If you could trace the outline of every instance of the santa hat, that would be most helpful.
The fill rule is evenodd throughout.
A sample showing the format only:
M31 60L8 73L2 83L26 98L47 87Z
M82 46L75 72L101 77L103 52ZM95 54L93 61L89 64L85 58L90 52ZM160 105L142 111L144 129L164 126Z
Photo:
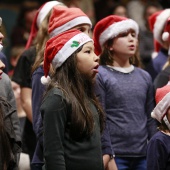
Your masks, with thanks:
M57 5L63 5L63 3L56 1L51 1L44 3L39 9L36 14L36 15L32 24L31 30L28 41L27 40L26 49L28 49L29 48L34 38L35 38L39 28L42 22L48 14L53 7Z
M63 32L81 24L89 24L92 28L92 24L90 20L86 14L80 9L78 8L65 8L61 6L57 8L55 7L54 6L53 11L50 17L49 24L49 29L48 29L50 37L53 37ZM59 17L56 17L57 16Z
M50 64L52 63L53 68L55 69L61 66L67 59L69 57L79 48L86 43L90 41L94 42L93 41L89 36L79 30L73 29L62 33L59 35L52 38L47 41L44 54L44 75L46 75L41 78L42 85L43 83L44 85L48 84L50 79L48 75L49 74Z
M2 18L0 16L0 28L2 24ZM0 46L0 51L2 51L3 47L1 43Z
M138 36L139 30L138 24L133 20L128 18L123 17L115 15L110 15L101 20L95 25L93 33L93 36L95 48L95 53L98 55L100 55L102 51L102 47L106 41L113 38L117 36L121 33L128 31L129 29L133 29L136 33L136 36Z
M165 117L168 109L170 106L170 82L168 82L168 84L161 88L158 88L156 91L155 99L156 101L156 106L152 112L151 115L151 117L156 119L161 123L162 120L166 121L164 122L167 123L166 120L167 118ZM169 121L167 126L169 126L170 127Z
M170 37L169 35L170 31L170 17L169 17L166 22L162 36L162 40L164 41L168 41Z
M166 32L164 35L162 34L164 30L164 28L166 24L167 20L170 16L170 9L164 9L166 10L155 12L157 13L152 14L149 18L150 31L151 30L153 32L154 40L155 51L158 52L160 49L162 43L163 45L164 38L165 40L167 36Z

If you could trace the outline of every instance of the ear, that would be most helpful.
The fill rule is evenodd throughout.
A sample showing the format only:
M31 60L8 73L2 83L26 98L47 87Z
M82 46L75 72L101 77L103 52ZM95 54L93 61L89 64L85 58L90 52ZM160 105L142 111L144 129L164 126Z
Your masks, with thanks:
M111 47L108 49L111 51L113 51L113 48Z

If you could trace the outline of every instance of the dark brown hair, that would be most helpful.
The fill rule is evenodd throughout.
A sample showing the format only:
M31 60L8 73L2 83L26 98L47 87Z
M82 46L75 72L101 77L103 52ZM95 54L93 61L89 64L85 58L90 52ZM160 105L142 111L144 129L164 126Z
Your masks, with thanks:
M56 87L56 86L62 90L67 102L70 103L72 109L71 120L70 133L73 138L77 138L84 136L88 137L93 133L94 127L94 123L92 111L90 109L89 104L92 103L94 104L98 111L101 129L102 132L104 125L104 115L101 107L94 93L93 85L93 81L86 78L81 74L77 68L77 64L76 57L77 53L83 48L79 48L75 53L71 55L61 67L57 68L55 73L52 78L52 81L47 90L47 93L51 88ZM56 84L57 81L57 86Z

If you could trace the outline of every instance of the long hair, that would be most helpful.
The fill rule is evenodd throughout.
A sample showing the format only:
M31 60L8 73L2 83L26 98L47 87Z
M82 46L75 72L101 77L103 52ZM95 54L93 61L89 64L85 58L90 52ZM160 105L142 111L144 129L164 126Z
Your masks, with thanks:
M36 56L35 61L32 67L32 72L31 70L32 74L39 66L43 64L44 58L44 51L47 40L49 40L50 37L49 36L48 29L49 21L52 11L51 9L49 12L42 22L40 26L36 37L34 43L36 47ZM60 6L65 6L64 4L60 4Z
M1 161L0 159L1 164L0 165L0 169L5 170L7 170L11 164L11 163L14 158L12 152L12 150L10 142L9 137L6 131L5 132L4 116L5 112L4 114L5 109L4 111L3 107L7 107L7 108L11 107L7 101L5 101L1 96L0 98L0 155Z
M93 81L86 78L81 74L77 68L77 64L76 57L77 53L83 48L81 46L75 53L70 56L62 66L56 69L55 73L52 77L52 81L47 90L47 94L51 88L57 87L61 89L65 97L67 102L71 105L72 111L71 117L70 134L73 138L80 138L83 136L89 137L93 132L94 128L94 124L93 115L89 105L92 103L94 104L98 112L101 130L102 132L104 125L104 115L101 107L94 93L93 85Z
M114 41L114 38L107 40L104 45L103 47L102 54L100 56L100 65L112 65L114 63L114 59L113 54L114 52L109 50L109 49L112 45ZM135 52L134 56L130 57L129 60L130 64L131 64L137 67L142 67L142 66L139 55L139 50L137 47L136 54Z
M40 26L39 30L35 39L36 49L36 56L35 61L32 67L32 73L41 65L44 59L44 53L45 45L48 39L49 39L48 28L49 19L52 11L51 10L42 22L41 26Z

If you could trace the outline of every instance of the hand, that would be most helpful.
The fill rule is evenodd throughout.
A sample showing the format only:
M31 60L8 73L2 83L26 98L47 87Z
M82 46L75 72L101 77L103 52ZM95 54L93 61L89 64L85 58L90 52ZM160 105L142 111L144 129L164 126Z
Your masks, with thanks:
M104 169L106 169L110 160L110 155L103 155L103 159Z
M108 163L108 165L105 170L118 170L116 163L114 158L110 159L110 161Z

